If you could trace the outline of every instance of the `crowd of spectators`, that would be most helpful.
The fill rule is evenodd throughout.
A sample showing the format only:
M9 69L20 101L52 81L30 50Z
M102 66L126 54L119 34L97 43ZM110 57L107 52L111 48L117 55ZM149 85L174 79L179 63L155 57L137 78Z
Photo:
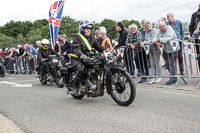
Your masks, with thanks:
M179 65L180 72L181 76L185 74L184 70L183 57L182 55L184 35L184 28L183 23L179 20L175 19L174 14L170 12L171 13L166 14L166 20L164 16L158 20L158 28L154 28L151 22L145 19L141 20L142 29L138 30L138 28L136 24L129 25L128 29L123 26L125 25L121 22L116 22L116 30L120 33L117 46L113 42L111 35L107 32L106 27L99 27L95 32L95 37L98 42L108 50L118 49L122 46L126 46L129 47L124 50L124 55L123 60L125 64L127 71L133 76L141 76L141 80L137 83L143 83L147 81L147 77L145 77L150 75L151 79L148 83L149 84L157 83L162 81L162 74L161 63L160 58L163 57L165 61L165 68L169 70L170 78L166 83L166 85L170 85L177 82L177 65ZM13 47L9 47L4 49L0 49L0 57L4 60L6 69L8 73L13 73L17 74L21 73L26 74L26 73L31 74L35 72L35 67L37 64L36 59L39 47L41 47L41 41L36 41L37 48L34 48L31 44L26 43L19 45L15 48ZM71 42L67 40L67 34L63 34L58 36L57 42L55 46L55 51L64 57L65 60L61 63L64 64L70 60ZM194 42L198 43L198 39L200 35L200 3L198 11L192 14L191 22L189 26L190 34L191 38L196 38ZM180 40L179 45L179 50L173 48L170 41L176 39ZM196 51L199 56L200 53L200 48L197 44ZM117 61L120 61L121 57L119 56Z

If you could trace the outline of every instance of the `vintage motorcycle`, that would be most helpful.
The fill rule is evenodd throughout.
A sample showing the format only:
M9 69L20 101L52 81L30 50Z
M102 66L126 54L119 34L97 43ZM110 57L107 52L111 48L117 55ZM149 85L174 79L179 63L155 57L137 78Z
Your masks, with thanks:
M123 106L127 106L131 104L134 100L136 95L136 90L135 85L130 75L124 68L124 64L120 62L116 62L116 53L113 51L107 51L103 53L105 54L98 54L90 53L91 60L87 62L88 61L84 62L86 70L81 82L81 87L79 88L78 95L74 96L72 92L73 88L73 81L75 73L69 61L64 68L61 69L61 73L64 78L64 82L67 89L67 94L71 94L75 99L82 99L85 95L89 97L94 97L103 96L105 92L106 87L106 91L112 98L116 103Z
M58 86L56 87L63 88L64 86L63 82L62 84L62 79L60 70L59 70L61 67L61 63L58 56L57 58L56 55L49 55L49 58L43 59L42 60L42 61L47 63L47 68L46 66L45 70L43 70L45 74L43 75L42 76L41 72L38 72L39 77L39 79L42 85L46 85L48 81L49 82L52 83L56 82L54 83ZM37 72L39 69L39 65L36 70L37 70Z
M5 75L4 62L2 61L0 61L0 77L4 77Z

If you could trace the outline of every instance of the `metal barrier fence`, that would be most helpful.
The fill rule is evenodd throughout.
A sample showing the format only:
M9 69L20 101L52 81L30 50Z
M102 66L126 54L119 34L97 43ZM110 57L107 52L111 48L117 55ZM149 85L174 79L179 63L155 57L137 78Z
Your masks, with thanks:
M188 56L189 62L190 66L189 64L190 71L189 76L192 78L200 78L199 72L200 68L200 57L199 59L200 55L200 40L198 39L191 39L186 42L186 46L185 51L186 49L186 55ZM197 86L197 88L200 88L200 81Z
M23 57L19 56L21 57L13 57L4 59L5 61L5 68L6 72L11 73L20 74L18 73L29 74L34 74L36 71L36 69L35 69L37 65L37 56L28 57L28 56Z
M200 61L197 60L196 57L200 59L200 43L193 39L194 40L189 40L185 42L178 40L173 40L169 43L172 47L171 52L168 48L166 51L170 51L169 54L165 52L162 47L154 46L152 49L152 44L148 45L147 44L141 48L142 47L136 47L136 49L134 50L127 46L123 46L118 49L119 55L119 60L124 62L125 65L127 70L131 75L133 77L139 76L141 75L142 78L164 78L177 79L176 82L176 87L178 86L179 80L180 78L186 84L185 78L200 78L199 72L200 68ZM197 86L198 89L200 86L200 81ZM136 72L140 73L136 75ZM162 68L160 67L163 66Z
M170 54L165 52L162 47L154 46L153 48L151 44L145 44L142 48L138 47L134 50L127 46L123 46L118 49L118 61L124 62L126 69L130 73L132 77L151 78L151 79L156 78L169 78L173 79L173 78L177 79L176 82L176 86L177 88L180 79L186 84L185 78L200 78L200 43L198 39L190 39L185 42L178 40L173 40L169 43L172 47ZM36 70L35 69L37 65L37 55L30 58L28 56L24 57L14 57L5 59L5 71L13 73L24 73L34 74ZM200 88L200 80L199 82L196 88Z

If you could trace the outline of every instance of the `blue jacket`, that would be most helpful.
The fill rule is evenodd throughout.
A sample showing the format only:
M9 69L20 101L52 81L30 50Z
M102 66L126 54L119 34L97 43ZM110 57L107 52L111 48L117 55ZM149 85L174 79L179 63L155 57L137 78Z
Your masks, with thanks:
M196 31L198 32L194 31L194 34L193 34L195 38L199 38L200 35L200 31Z
M38 51L33 47L29 45L28 50L27 48L28 52L31 52L32 50L33 54L33 55L37 55L38 53Z
M174 27L172 27L174 30L176 34L176 37L181 40L184 40L184 27L181 21L177 20L174 20ZM166 24L169 25L169 21L167 21Z

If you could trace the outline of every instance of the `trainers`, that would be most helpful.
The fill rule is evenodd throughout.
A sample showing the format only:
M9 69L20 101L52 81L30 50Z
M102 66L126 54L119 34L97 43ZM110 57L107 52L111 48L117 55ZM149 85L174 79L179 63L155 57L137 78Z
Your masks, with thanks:
M143 78L137 83L142 83L147 81L147 78Z
M181 71L181 75L185 75L184 71Z
M22 74L26 74L28 72L22 72Z
M149 83L148 81L148 85L150 85L154 83L155 81L155 79L151 79L151 80Z
M162 78L157 78L155 81L155 83L158 83L162 81Z
M33 74L33 71L29 71L31 72L28 72L28 74Z
M170 80L165 83L167 85L171 85L177 82L176 80Z
M142 73L138 72L137 75L137 77L141 77Z

